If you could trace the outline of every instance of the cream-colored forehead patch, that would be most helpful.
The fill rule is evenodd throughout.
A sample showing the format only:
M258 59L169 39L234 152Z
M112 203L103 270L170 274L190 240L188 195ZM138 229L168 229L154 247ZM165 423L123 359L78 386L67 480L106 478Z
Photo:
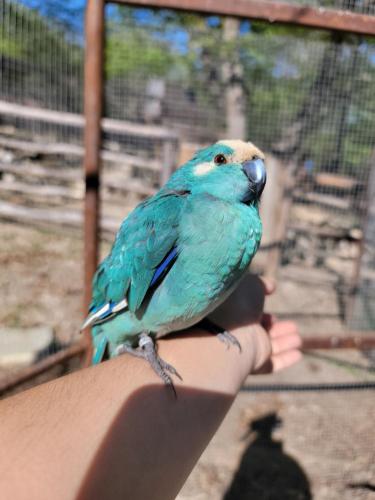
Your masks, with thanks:
M250 160L255 156L260 157L258 158L264 159L264 155L263 152L250 142L246 142L239 140L223 140L218 142L218 144L222 144L229 147L235 151L232 157L232 161L241 163L245 161Z
M206 174L215 168L216 166L214 162L205 162L197 165L194 170L194 174L197 176L201 176Z

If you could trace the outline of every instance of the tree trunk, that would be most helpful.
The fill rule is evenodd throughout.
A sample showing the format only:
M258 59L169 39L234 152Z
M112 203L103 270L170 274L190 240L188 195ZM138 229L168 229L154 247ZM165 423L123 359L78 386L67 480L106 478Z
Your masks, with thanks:
M348 308L348 321L350 329L367 330L375 330L375 151L372 157L372 167L368 182L367 205L367 215L365 219L361 252L359 257L353 285L353 296Z
M243 69L235 50L231 51L233 54L233 59L224 63L223 68L223 75L226 89L225 94L226 120L226 139L237 139L246 140L247 136L246 125L246 101L242 81ZM235 41L238 35L240 20L230 17L226 17L224 21L224 31L223 36L226 43Z

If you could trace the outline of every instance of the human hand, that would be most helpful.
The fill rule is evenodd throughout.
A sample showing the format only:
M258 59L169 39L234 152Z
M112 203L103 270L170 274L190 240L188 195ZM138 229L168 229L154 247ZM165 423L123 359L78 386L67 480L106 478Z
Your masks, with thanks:
M210 318L213 322L223 327L238 337L241 343L250 342L253 355L249 364L248 373L256 374L261 373L271 373L288 367L298 362L301 358L300 348L302 343L296 323L292 321L277 321L275 317L263 312L265 297L273 293L275 289L275 284L269 280L263 279L248 273L237 288L223 304L213 312ZM249 336L249 328L253 329Z

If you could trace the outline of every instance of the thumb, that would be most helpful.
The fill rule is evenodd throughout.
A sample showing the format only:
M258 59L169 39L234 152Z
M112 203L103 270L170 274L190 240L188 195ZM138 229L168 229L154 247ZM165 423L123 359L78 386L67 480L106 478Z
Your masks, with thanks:
M264 291L265 295L270 295L275 292L276 287L276 283L274 279L266 277L261 277L261 280L264 287Z

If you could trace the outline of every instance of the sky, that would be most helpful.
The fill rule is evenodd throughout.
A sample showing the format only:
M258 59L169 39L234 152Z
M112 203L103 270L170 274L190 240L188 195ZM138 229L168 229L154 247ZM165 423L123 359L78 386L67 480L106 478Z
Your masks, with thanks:
M54 19L66 27L69 27L71 32L77 35L82 34L84 19L84 13L86 1L84 0L20 0L21 3L30 8L35 9L44 16Z

